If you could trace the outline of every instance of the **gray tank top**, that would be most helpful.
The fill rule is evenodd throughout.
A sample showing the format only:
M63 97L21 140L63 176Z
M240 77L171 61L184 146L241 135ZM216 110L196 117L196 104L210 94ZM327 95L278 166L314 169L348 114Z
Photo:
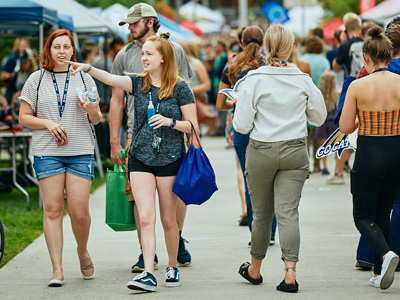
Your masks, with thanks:
M198 85L202 83L201 82L198 75L195 70L195 59L192 59L191 62L189 62L191 70L192 70L193 75L189 80L190 86L193 87ZM206 92L202 92L200 93L195 93L196 96L201 96L205 97L208 102L208 96Z

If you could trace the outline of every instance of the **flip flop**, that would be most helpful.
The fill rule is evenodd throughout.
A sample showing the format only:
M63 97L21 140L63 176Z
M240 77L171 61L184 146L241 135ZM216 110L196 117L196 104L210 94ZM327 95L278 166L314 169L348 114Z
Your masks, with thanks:
M259 279L255 279L251 278L248 272L248 267L249 269L250 264L251 263L247 262L241 265L238 272L240 275L251 283L255 285L259 285L259 284L263 283L263 278L260 274L260 278Z
M276 288L277 290L285 292L293 293L298 291L298 289L299 285L298 284L296 280L294 285L288 285L284 282L286 281L284 279Z

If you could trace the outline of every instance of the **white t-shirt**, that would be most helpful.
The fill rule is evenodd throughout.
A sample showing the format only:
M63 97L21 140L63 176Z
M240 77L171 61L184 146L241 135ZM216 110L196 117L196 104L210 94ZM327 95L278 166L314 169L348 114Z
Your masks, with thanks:
M31 74L26 82L21 92L19 100L28 103L38 118L51 120L60 124L66 131L68 140L68 144L59 147L50 132L46 129L33 130L32 147L33 155L38 156L64 156L85 155L94 153L94 136L89 122L87 113L79 106L79 99L75 88L80 87L81 91L89 90L95 85L94 81L90 75L83 73L83 82L80 73L70 77L65 106L61 119L60 119L57 96L50 71L39 70ZM64 90L67 72L54 72L60 95L61 102ZM44 72L39 88L39 93L37 96L37 88L42 72Z

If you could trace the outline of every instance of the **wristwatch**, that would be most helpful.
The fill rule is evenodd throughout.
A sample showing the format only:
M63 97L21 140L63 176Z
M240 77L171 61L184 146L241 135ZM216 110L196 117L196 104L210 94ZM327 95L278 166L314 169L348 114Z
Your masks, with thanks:
M171 122L170 127L171 128L173 129L174 128L176 124L176 120L171 118L170 121Z

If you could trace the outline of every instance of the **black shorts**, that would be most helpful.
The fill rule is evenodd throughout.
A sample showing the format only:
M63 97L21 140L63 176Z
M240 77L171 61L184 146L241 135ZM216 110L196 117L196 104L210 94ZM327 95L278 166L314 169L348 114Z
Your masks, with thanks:
M184 159L184 155L180 155L182 156L177 160L167 165L163 166L149 166L143 163L143 162L132 156L129 157L128 166L128 171L129 173L134 172L144 172L153 174L155 176L159 177L176 176L183 160Z

